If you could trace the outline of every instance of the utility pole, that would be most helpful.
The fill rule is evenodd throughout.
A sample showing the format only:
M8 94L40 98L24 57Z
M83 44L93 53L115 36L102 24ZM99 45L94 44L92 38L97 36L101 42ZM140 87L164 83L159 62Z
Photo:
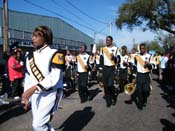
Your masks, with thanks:
M4 33L4 37L3 50L4 52L7 51L8 45L8 0L3 0L3 20L4 28L3 29Z
M95 55L96 51L96 32L94 32L94 44L92 46L92 53L94 53Z
M135 38L133 38L133 47L134 49L135 42Z
M94 32L94 45L96 41L96 32Z
M112 37L112 22L110 22L109 25L109 32Z

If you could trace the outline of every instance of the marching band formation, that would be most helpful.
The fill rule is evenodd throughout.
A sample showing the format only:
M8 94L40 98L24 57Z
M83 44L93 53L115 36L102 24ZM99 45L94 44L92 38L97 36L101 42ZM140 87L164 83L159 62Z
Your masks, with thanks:
M152 88L151 81L151 77L153 69L159 69L159 79L163 81L166 85L174 84L174 81L168 78L165 73L166 65L169 57L154 55L150 54L144 43L139 44L137 49L133 48L131 52L128 52L127 46L123 45L121 49L113 45L113 40L112 36L106 36L106 45L98 50L93 51L89 54L88 54L86 45L82 45L78 55L71 51L67 50L65 55L60 51L51 48L53 37L51 29L46 26L39 26L33 31L32 42L35 49L36 50L26 53L22 63L21 49L17 48L12 49L14 53L8 60L8 75L11 85L12 90L11 97L15 99L16 96L22 96L22 100L21 102L25 109L28 109L31 105L33 116L33 128L37 131L45 131L49 130L54 131L53 127L49 123L55 111L56 111L64 93L70 88L77 90L80 98L80 104L93 99L92 95L89 90L88 84L93 81L97 82L104 90L104 98L106 102L106 107L115 106L117 102L117 98L119 94L124 92L130 96L130 99L125 101L126 103L131 104L135 102L139 110L143 110L143 107L145 107ZM18 86L23 84L22 83L24 77L24 93L18 91ZM170 61L169 68L173 70L175 63L175 61ZM166 84L166 81L170 83Z
M152 87L151 84L151 74L152 70L157 68L158 64L158 57L153 55L149 54L147 48L146 50L145 44L141 44L138 46L138 50L132 49L131 53L128 53L127 45L122 46L121 49L113 45L113 38L110 36L106 36L106 45L99 50L94 53L88 55L86 51L86 45L82 45L80 51L78 55L73 57L70 53L70 50L65 57L66 62L66 71L71 72L69 74L74 74L72 72L76 72L76 75L73 77L77 77L78 85L78 90L80 98L81 103L91 99L91 94L89 93L87 85L92 80L96 80L100 86L104 88L104 97L106 101L106 106L109 107L116 104L117 100L117 96L121 93L124 92L131 96L130 100L126 100L127 103L131 103L134 101L136 102L139 109L142 110L143 107L146 106L148 96L149 96ZM68 77L71 78L71 76ZM115 85L118 84L118 86Z

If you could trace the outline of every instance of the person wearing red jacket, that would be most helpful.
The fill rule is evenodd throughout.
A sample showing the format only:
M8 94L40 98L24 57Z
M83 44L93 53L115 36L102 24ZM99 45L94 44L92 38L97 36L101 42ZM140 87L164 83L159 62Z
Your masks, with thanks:
M13 50L13 54L10 57L8 61L8 73L11 86L12 90L11 95L12 98L16 99L20 98L18 97L21 96L23 91L22 87L22 83L24 75L23 68L23 62L21 58L22 56L22 52L20 48L17 48Z

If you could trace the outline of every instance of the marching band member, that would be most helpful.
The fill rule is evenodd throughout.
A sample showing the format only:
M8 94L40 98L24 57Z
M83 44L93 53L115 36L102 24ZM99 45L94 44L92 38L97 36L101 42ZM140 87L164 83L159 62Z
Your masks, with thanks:
M155 55L156 59L155 57L156 61L156 65L159 71L160 60L161 56L160 53L156 53L156 57Z
M95 62L96 76L97 81L101 87L102 86L103 86L102 78L102 74L101 76L102 72L101 68L102 69L100 66L100 50L97 50L95 56Z
M40 26L36 28L35 27L32 38L32 43L36 50L34 52L30 52L27 57L26 60L26 69L24 85L24 92L22 96L22 101L21 101L24 106L25 109L29 108L29 100L30 98L33 117L33 121L32 123L34 130L35 131L55 131L51 126L49 123L51 119L53 114L57 109L60 101L62 97L63 89L63 78L64 58L63 54L59 52L55 49L50 49L50 44L52 44L53 37L51 29L46 26Z
M101 49L101 53L99 54L101 54L100 59L101 65L103 65L103 78L104 86L104 90L106 101L106 106L109 107L116 104L117 98L114 85L115 71L115 64L117 61L117 50L118 48L112 44L113 40L112 36L107 36L106 39L106 46Z
M123 92L124 91L124 87L127 83L128 77L128 69L129 63L128 62L129 56L127 54L127 47L126 46L122 46L121 50L122 49L121 55L119 55L119 64L120 62L119 71L119 88L120 92Z
M80 51L80 53L77 57L77 61L78 77L78 90L80 98L81 103L83 103L87 101L88 100L90 100L90 94L87 87L88 81L88 72L90 67L89 66L89 56L86 51L87 47L86 45L82 45Z
M73 57L69 50L66 51L65 62L65 67L66 65L65 74L65 78L67 83L71 83L70 84L69 86L73 87L73 82L71 78L72 69L73 67L72 68L73 64Z
M137 48L133 48L129 57L129 61L128 59L129 65L130 71L131 71L129 75L129 82L131 83L135 83L136 74L137 72L137 68L135 62L135 57L138 53L136 49ZM132 95L131 93L130 99L125 101L125 103L129 104L133 104L131 103L137 99L135 99L136 95L136 92L135 91Z
M95 56L95 65L97 69L98 70L99 70L100 64L100 52L101 51L97 50Z
M65 62L66 68L69 68L71 66L73 57L69 50L66 51Z
M76 55L74 51L72 53L72 58L73 68L73 72L76 68Z
M135 60L137 68L136 83L136 88L138 100L138 108L142 110L144 105L145 106L146 106L148 95L149 97L150 91L150 81L151 83L150 76L150 71L152 68L152 66L150 62L151 55L147 53L146 52L145 44L140 44L140 53L135 56Z
M89 81L94 80L95 80L95 54L93 53L92 52L89 58L89 65L91 70L89 72L89 79L90 77Z
M151 54L150 62L153 66L153 69L157 69L157 67L156 56L153 54Z
M161 82L162 84L165 83L165 75L164 77L167 66L167 63L169 58L167 57L165 53L163 55L162 53L160 57L160 61L159 74L159 80L163 82Z
M135 57L137 54L136 50L137 49L133 48L130 55L128 60L129 64L129 66L131 73L129 75L129 82L133 82L131 81L135 78L137 69L135 63Z

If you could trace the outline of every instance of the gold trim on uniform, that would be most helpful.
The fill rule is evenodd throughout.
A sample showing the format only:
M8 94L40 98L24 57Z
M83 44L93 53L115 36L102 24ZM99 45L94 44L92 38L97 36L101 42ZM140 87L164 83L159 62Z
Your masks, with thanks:
M77 59L81 66L85 73L86 71L87 73L87 69L84 67L86 66L81 57L80 56L79 54L77 57Z
M112 60L111 59L110 53L106 47L105 48L104 46L103 51L113 66L114 64L115 66L115 62Z
M143 60L140 56L136 55L135 57L136 59L140 64L140 65L144 67L145 64ZM147 67L145 70L146 72L150 72L150 71Z
M38 68L35 63L34 58L32 58L29 60L29 64L32 72L34 76L39 82L43 80L44 78L43 74L41 72Z
M56 64L60 64L60 65L64 64L64 55L61 53L56 53L53 58L52 61L52 63Z

